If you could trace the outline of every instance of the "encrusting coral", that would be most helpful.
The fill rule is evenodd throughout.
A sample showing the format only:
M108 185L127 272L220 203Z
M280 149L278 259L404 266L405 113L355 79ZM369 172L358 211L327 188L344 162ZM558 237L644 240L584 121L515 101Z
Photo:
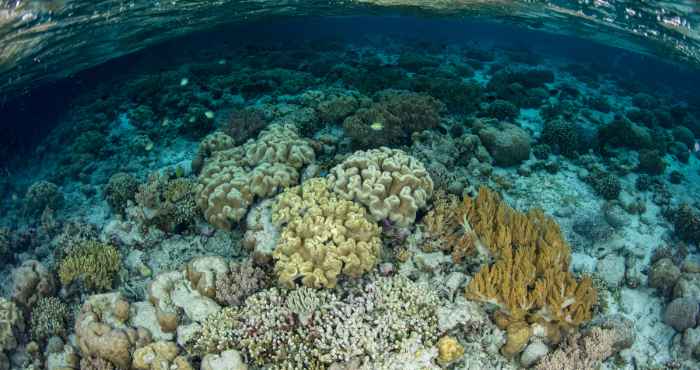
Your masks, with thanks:
M268 197L287 187L297 184L299 180L299 169L315 160L315 151L307 140L300 137L293 126L270 125L266 130L262 131L256 140L251 140L240 146L233 146L234 140L222 133L214 133L204 140L200 149L204 156L208 155L199 177L197 202L208 222L219 228L227 230L231 228L232 224L241 220L256 197Z
M494 260L492 264L483 266L466 287L466 298L495 304L499 309L495 316L496 324L508 331L508 341L501 351L507 356L513 356L522 350L533 333L544 330L544 335L553 343L559 342L562 332L575 328L592 317L592 307L598 298L589 276L577 281L569 271L570 261L570 249L564 239L556 222L537 209L524 213L515 210L502 201L496 193L482 186L477 197L464 199L467 210L466 219L477 237L477 248L488 253Z
M77 280L81 282L85 288L91 291L104 291L112 288L114 277L121 267L121 257L118 251L114 246L96 241L88 241L72 248L64 258L60 261L58 269L58 275L62 285L66 286Z
M341 199L329 190L327 182L321 178L314 178L297 187L290 188L280 195L273 208L272 221L283 228L273 255L275 262L275 270L281 283L288 286L294 286L299 278L304 286L316 288L327 287L331 288L335 286L339 275L357 277L370 270L377 264L381 245L380 230L377 224L369 220L363 207L353 201Z
M352 200L366 206L372 216L378 221L387 219L396 224L403 227L411 225L415 220L417 211L425 207L433 192L433 182L423 164L415 158L400 150L383 147L382 148L355 152L341 163L332 169L328 177L330 188L343 199Z

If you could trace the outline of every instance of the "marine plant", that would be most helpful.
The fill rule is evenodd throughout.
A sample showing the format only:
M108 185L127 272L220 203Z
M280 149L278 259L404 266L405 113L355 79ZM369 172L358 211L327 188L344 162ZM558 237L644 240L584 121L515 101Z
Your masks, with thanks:
M493 191L482 186L476 198L465 198L466 218L476 237L475 241L478 249L486 251L494 261L482 267L469 283L466 289L467 298L493 304L498 308L494 315L495 324L507 331L507 342L501 350L504 355L510 357L520 352L535 332L542 332L550 342L558 342L563 334L572 331L592 317L592 308L598 298L589 276L578 280L569 272L571 252L556 222L538 209L533 209L525 213L517 211L510 207Z

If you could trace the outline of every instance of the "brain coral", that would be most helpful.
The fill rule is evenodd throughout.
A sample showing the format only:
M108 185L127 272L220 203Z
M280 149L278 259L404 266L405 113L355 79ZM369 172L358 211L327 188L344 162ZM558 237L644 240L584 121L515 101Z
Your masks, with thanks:
M300 278L303 285L314 288L327 287L334 287L340 274L357 277L370 270L377 264L381 244L379 227L368 219L364 208L355 202L341 199L329 191L326 180L319 178L309 180L302 185L287 189L279 198L273 209L272 220L283 228L273 256L276 260L275 269L281 283L294 287L296 279Z
M298 183L300 168L314 161L315 153L308 141L300 137L292 126L271 125L258 136L257 140L250 140L241 146L233 147L226 145L214 145L207 139L203 142L211 153L199 176L197 203L208 222L221 229L230 229L233 223L241 220L256 196L265 197L273 195L282 189ZM218 142L232 142L220 133L216 133Z
M423 164L413 157L400 150L383 147L382 148L356 152L331 170L328 179L330 188L343 199L353 200L366 206L373 217L377 220L388 219L400 226L408 226L415 221L417 211L425 207L433 192L433 182Z

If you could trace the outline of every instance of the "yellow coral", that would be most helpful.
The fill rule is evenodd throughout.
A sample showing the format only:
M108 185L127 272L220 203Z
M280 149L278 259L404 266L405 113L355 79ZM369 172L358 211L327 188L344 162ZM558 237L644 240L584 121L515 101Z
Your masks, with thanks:
M597 295L589 276L577 281L569 271L570 249L564 239L556 222L539 210L532 210L526 213L516 211L503 202L497 194L486 188L481 188L476 199L465 198L464 203L467 210L466 219L478 237L477 246L491 255L496 260L490 265L483 266L466 287L467 298L495 304L500 308L498 323L503 328L508 327L509 333L513 327L519 328L518 333L523 333L521 323L538 323L549 329L549 338L558 338L561 330L568 330L591 318L592 306L596 301ZM508 355L513 355L516 347L512 345L508 350Z
M112 288L112 281L115 274L119 271L121 264L121 256L115 247L95 241L90 240L83 243L72 249L66 257L62 259L59 266L58 273L61 282L64 286L69 284L80 278L86 289L93 290L104 291Z
M438 363L442 365L447 365L453 363L458 360L462 358L464 354L464 347L454 338L449 336L445 336L440 339L437 344L438 350Z
M292 287L299 277L303 285L315 288L336 286L338 275L342 274L352 277L357 277L373 268L378 260L381 243L379 236L379 227L368 219L365 209L357 203L340 199L329 191L326 181L320 177L308 181L301 186L291 187L281 194L273 208L272 221L283 228L273 256L276 261L275 270L281 283Z

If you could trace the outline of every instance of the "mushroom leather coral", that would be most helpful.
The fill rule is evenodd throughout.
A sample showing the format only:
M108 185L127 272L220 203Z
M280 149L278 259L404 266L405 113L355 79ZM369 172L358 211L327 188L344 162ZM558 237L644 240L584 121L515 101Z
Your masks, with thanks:
M290 188L281 194L273 209L273 222L279 225L284 225L273 256L276 261L275 270L281 283L294 287L296 278L300 278L303 285L315 288L336 286L338 275L342 274L352 277L358 277L373 268L377 264L381 242L379 238L379 227L368 219L364 208L355 202L340 199L329 191L328 184L324 179L316 178L308 181L301 186Z
M570 251L556 222L537 209L524 213L515 210L502 201L496 193L486 188L481 188L477 197L463 199L467 210L466 218L477 236L478 247L489 252L496 262L482 267L466 288L466 298L496 304L500 309L500 327L507 327L515 323L524 322L545 326L547 337L554 342L559 338L562 330L572 329L591 318L591 308L598 298L589 276L577 281L569 271Z

